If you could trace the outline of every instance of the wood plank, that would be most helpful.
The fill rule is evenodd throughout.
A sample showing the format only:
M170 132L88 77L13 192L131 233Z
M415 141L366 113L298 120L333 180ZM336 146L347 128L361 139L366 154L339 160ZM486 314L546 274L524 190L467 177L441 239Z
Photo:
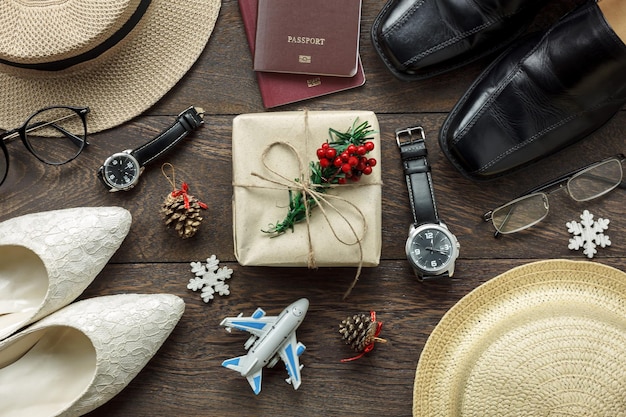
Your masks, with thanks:
M121 128L93 135L90 147L76 160L66 166L55 167L42 164L15 143L10 146L11 167L7 181L0 190L4 200L0 220L27 213L68 207L117 205L127 208L133 215L133 226L121 249L112 260L116 262L151 262L201 259L214 252L223 261L234 261L231 211L232 181L231 146L232 116L207 115L207 124L188 138L169 154L158 160L144 172L137 187L128 192L108 193L95 177L97 169L107 156L114 152L140 145L171 123L173 116L143 116ZM565 225L567 221L578 220L584 208L599 217L609 218L614 245L599 252L598 258L624 256L623 236L626 230L623 218L623 192L619 189L603 198L585 203L575 203L562 191L551 194L552 210L546 220L528 231L498 239L492 238L492 227L481 220L484 212L508 201L526 190L576 168L618 153L624 148L623 130L626 125L626 114L621 113L592 136L511 176L485 183L467 180L456 171L441 152L437 142L438 130L446 115L440 114L378 114L381 129L382 159L379 168L383 170L383 259L404 259L404 241L411 219L407 193L394 136L395 129L417 124L424 126L433 170L436 197L440 214L457 236L462 246L462 257L473 258L494 257L499 258L542 257L550 247L550 255L558 257L574 255L567 249L568 235ZM180 239L170 230L165 228L160 208L166 196L173 189L161 170L162 163L174 164L178 181L188 181L191 193L209 205L204 221L195 237L185 240Z
M450 282L421 284L414 279L404 261L385 261L377 268L366 271L354 293L347 301L341 301L340 297L351 278L351 270L340 268L312 271L295 268L247 268L227 263L234 271L230 281L231 295L214 299L208 305L201 301L199 294L186 289L187 279L192 276L185 263L135 264L109 264L84 295L84 298L128 292L148 293L165 292L180 295L186 301L186 310L179 324L158 353L125 390L89 416L231 416L252 415L265 416L288 415L307 415L411 416L414 370L427 338L446 311L463 296L482 283L513 267L537 260L521 258L512 260L475 259L459 261L459 269L472 272ZM248 316L259 306L273 316L298 297L307 297L311 304L305 320L297 331L298 339L308 347L301 357L303 385L296 391L284 382L285 370L281 365L264 371L262 393L254 397L246 380L234 372L220 366L223 360L244 354L243 344L248 336L237 332L229 334L218 324L225 317L243 313ZM385 344L376 344L373 351L355 362L340 363L341 359L353 356L353 352L345 345L338 332L338 325L347 315L375 310L383 325L381 336L389 341ZM620 269L626 269L626 261L623 257L602 262Z
M625 151L626 111L619 112L607 125L583 140L519 172L491 182L481 183L466 179L448 162L438 146L438 133L450 109L491 59L484 59L454 72L424 81L409 83L396 80L386 69L371 46L369 29L385 1L363 0L361 55L368 82L360 88L270 110L262 108L236 0L224 0L215 30L203 54L185 78L151 109L124 125L91 136L89 148L72 163L58 168L41 164L17 141L8 145L11 164L8 179L0 188L0 221L28 213L71 207L118 205L126 208L133 214L132 230L116 254L81 299L121 293L173 293L186 300L186 314L158 353L124 391L89 416L268 416L287 415L316 416L411 416L414 370L427 338L445 313L460 299L482 283L514 267L542 259L562 258L584 260L582 253L569 250L565 222L577 219L584 209L611 220L608 233L613 244L600 250L594 261L626 270L626 221L624 217L625 190L619 189L593 202L575 203L561 190L550 195L551 211L546 221L520 234L494 239L492 226L482 221L482 214L536 185L591 162ZM234 258L232 230L232 119L242 113L302 110L372 110L380 121L383 186L382 260L379 267L366 268L348 300L340 300L354 276L355 268L287 268L241 267ZM425 128L439 212L462 245L454 280L419 284L405 259L404 246L411 216L394 130L419 124ZM224 359L244 354L245 334L228 334L218 325L225 316L252 313L258 306L275 315L299 297L308 297L312 305L297 337L308 347L302 358L303 384L297 392L283 381L286 376L283 365L264 371L263 391L255 397L245 379L219 365ZM173 122L173 117L191 104L204 108L206 125L184 140L176 149L147 168L136 188L126 193L107 193L96 177L97 169L110 153L140 146ZM160 169L165 162L175 165L177 181L187 181L191 193L209 205L201 228L195 237L183 241L165 227L159 209L172 187ZM384 324L382 336L390 340L356 362L344 363L338 361L353 354L338 335L338 325L347 315L375 310ZM197 293L187 289L191 261L202 261L213 254L234 271L229 295L205 304ZM583 0L555 0L547 3L531 26L531 31L546 28Z

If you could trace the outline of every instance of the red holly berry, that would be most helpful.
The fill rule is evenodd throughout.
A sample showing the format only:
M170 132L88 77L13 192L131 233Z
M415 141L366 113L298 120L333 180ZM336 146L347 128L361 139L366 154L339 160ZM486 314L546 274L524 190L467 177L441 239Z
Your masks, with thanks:
M370 151L374 149L374 142L368 141L360 145L351 144L346 147L344 151L338 154L337 149L332 146L328 142L322 143L320 148L316 152L319 162L320 167L323 169L333 166L338 168L338 173L343 173L336 178L337 184L345 184L349 178L353 182L359 181L362 175L369 175L373 172L373 168L377 163L375 158L367 158L365 155Z

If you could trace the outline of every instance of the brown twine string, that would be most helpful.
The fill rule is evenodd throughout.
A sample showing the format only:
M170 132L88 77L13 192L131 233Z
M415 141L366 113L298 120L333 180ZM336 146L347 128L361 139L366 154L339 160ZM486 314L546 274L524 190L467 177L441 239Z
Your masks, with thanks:
M188 194L189 188L187 182L182 182L180 190L176 187L175 176L176 175L174 166L170 163L164 163L161 167L162 173L168 181L172 187L171 197L177 197L182 196L183 198L185 208L188 209L190 208L190 199L196 198ZM206 204L196 199L197 204L203 209L207 209L208 207ZM172 177L171 179L165 171L166 167L170 167L172 172Z
M285 142L272 142L264 151L261 158L264 169L282 180L277 180L270 178L258 173L252 172L251 175L267 182L277 185L277 187L260 187L258 188L286 189L302 193L305 200L305 209L307 220L310 208L306 202L309 197L313 199L322 212L335 238L344 245L358 245L363 239L363 237L367 231L367 222L365 216L358 206L347 199L336 195L331 195L315 190L316 184L311 184L309 179L305 178L306 173L303 169L302 160L298 152L292 145ZM300 172L298 179L293 180L281 174L272 168L267 163L267 155L275 146L283 146L288 148L294 155L298 161ZM341 238L337 233L331 222L324 205L333 209L345 222L351 230L355 238L355 242L349 242ZM359 216L362 220L363 226L363 231L360 237L351 223L341 211L329 201L333 199L340 201L350 206ZM370 185L368 184L353 184L355 186Z
M176 175L174 166L170 163L169 162L162 164L161 169L162 173L164 176L168 181L172 187L172 188L175 192L176 189L175 176ZM166 167L172 168L171 169L171 179L165 171Z
M331 195L315 190L315 184L311 185L309 171L298 151L289 143L279 141L269 144L263 151L261 158L264 168L277 179L253 172L251 175L276 186L238 185L248 188L285 189L302 193L304 201L308 244L309 250L307 261L308 268L316 268L315 257L310 226L310 207L308 201L310 197L319 208L335 239L341 243L348 246L357 245L359 252L359 264L354 279L342 298L346 299L357 283L362 270L363 258L362 242L368 227L367 219L359 207L347 199L336 195ZM269 152L277 146L286 147L295 157L298 163L298 179L289 178L269 166L267 162ZM355 239L354 242L347 241L339 236L330 218L325 206L335 211L343 221L347 224ZM363 227L361 236L353 225L339 209L329 200L334 200L347 204L362 220ZM375 185L375 183L360 183L347 185L328 184L328 188L355 186ZM308 112L305 111L305 137L307 145L309 141Z

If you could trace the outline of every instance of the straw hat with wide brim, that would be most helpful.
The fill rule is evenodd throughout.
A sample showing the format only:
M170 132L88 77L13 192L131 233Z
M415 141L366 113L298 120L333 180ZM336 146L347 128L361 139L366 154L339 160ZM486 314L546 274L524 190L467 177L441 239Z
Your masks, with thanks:
M88 119L88 131L94 132L114 127L138 115L154 104L182 78L203 51L213 30L221 4L219 0L7 0L0 2L0 90L0 129L10 129L20 126L29 115L41 108L53 105L87 106L92 109Z
M626 416L626 273L598 263L581 261L549 260L529 264L515 268L483 284L462 299L446 313L429 338L418 362L414 387L413 415L417 417L466 416L525 416Z

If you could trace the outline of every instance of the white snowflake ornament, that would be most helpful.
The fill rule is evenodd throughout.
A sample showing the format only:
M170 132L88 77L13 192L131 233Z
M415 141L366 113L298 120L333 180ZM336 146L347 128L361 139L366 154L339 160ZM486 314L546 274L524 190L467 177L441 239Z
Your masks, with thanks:
M230 294L229 285L225 283L225 280L230 279L233 272L233 270L225 266L219 269L219 261L214 254L206 260L206 265L199 262L190 262L191 270L195 277L190 279L187 288L194 291L201 290L201 297L205 303L209 303L211 299L213 299L216 292L220 295L224 296Z
M599 246L603 248L611 245L609 236L602 233L608 229L609 219L598 218L596 221L593 220L594 216L588 210L584 210L581 216L581 222L572 221L566 223L569 233L573 234L573 237L569 239L568 249L573 250L579 250L582 246L584 255L591 259L597 252L596 247Z

